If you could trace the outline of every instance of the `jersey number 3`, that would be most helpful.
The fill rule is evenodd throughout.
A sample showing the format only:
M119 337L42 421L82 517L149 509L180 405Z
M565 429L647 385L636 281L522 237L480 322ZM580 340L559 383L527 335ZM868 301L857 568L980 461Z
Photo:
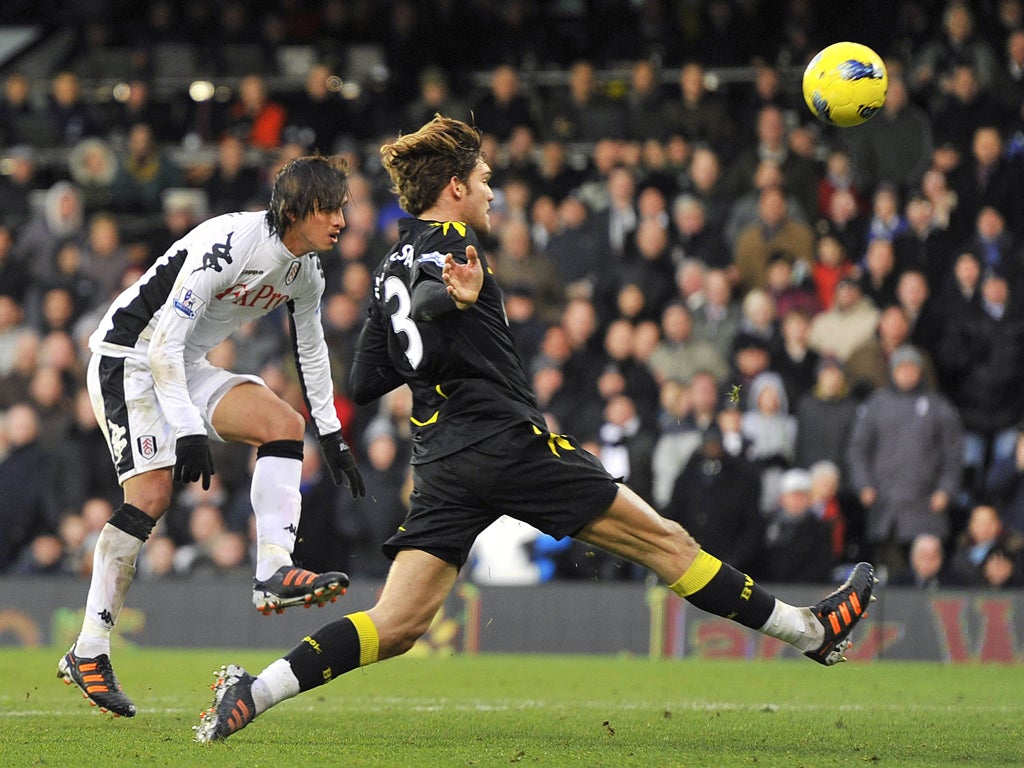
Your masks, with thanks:
M411 299L408 289L403 280L395 276L391 276L384 281L384 290L385 300L390 304L392 298L397 298L397 306L390 317L391 324L395 333L406 337L406 346L405 355L411 367L415 370L423 359L423 343L416 324L410 317L411 309Z

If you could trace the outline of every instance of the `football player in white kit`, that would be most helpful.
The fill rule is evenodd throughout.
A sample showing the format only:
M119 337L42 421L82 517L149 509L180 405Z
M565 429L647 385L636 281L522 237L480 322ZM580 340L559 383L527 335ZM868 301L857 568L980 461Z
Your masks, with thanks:
M291 556L300 514L300 478L305 419L255 376L236 374L211 365L204 355L238 328L284 304L290 313L293 349L306 404L333 479L357 496L364 494L363 481L345 441L335 405L328 353L319 313L325 282L318 253L333 248L345 223L342 207L348 196L347 167L341 158L314 156L292 160L276 174L268 211L224 214L199 225L179 240L132 286L115 299L90 339L88 390L124 491L124 503L114 512L98 538L82 630L71 650L59 661L58 676L78 686L93 704L120 716L133 717L137 709L121 688L110 663L110 636L133 578L138 551L171 502L173 482L201 482L206 490L214 473L209 440L241 442L258 448L250 494L255 515L258 541L253 596L255 607L266 614L294 605L332 602L348 585L348 576L338 572L317 574L293 565Z

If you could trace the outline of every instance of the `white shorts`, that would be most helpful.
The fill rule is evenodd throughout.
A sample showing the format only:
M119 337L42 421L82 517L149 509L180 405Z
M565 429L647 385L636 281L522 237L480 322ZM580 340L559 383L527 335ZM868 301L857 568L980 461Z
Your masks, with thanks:
M176 430L167 420L159 404L149 366L137 360L94 354L90 360L87 373L87 384L94 413L106 439L120 484L139 473L174 466ZM221 399L234 387L247 382L266 385L258 376L233 373L217 367L203 359L187 368L186 379L191 401L201 412L209 438L223 442L212 426L212 416Z

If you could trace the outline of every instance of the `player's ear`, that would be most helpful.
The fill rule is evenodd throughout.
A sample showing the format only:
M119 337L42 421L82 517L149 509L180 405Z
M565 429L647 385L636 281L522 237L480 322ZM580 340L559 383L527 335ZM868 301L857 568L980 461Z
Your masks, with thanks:
M461 199L464 192L464 183L456 176L452 176L449 182L449 188L451 189L453 196L457 199Z

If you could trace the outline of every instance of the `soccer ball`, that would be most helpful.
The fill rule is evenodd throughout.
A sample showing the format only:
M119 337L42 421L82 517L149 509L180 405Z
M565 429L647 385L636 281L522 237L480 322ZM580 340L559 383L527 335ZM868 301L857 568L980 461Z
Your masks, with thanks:
M883 60L875 51L864 45L853 42L839 42L826 47L813 57L804 71L802 85L804 99L811 112L826 124L844 127L860 125L868 120L882 108L886 97L888 80Z

